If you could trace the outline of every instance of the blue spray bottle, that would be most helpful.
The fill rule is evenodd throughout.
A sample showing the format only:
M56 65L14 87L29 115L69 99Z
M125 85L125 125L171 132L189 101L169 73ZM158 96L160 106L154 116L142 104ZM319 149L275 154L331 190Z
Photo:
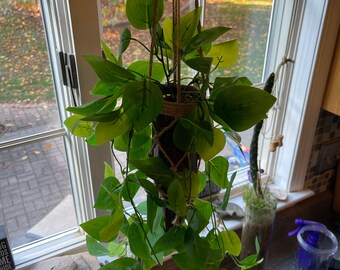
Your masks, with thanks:
M298 228L288 234L290 236L297 235L297 239L299 244L299 247L296 255L296 259L294 269L303 270L327 270L329 262L333 254L337 251L338 245L337 239L332 232L328 230L326 226L320 223L308 220L296 219L294 224L298 225Z

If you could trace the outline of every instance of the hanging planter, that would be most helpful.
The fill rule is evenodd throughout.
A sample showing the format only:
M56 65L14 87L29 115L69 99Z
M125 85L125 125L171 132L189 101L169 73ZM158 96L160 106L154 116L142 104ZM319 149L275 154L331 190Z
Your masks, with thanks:
M219 154L226 144L225 134L240 145L240 137L236 132L247 130L263 118L276 100L273 96L256 87L245 77L219 77L210 82L210 74L218 68L229 68L237 58L237 40L228 40L218 43L230 29L226 27L203 28L200 21L202 9L195 0L195 9L181 16L180 0L172 0L173 17L162 20L164 0L126 0L126 13L131 26L150 34L150 46L142 45L149 53L149 60L138 60L129 66L124 66L122 55L132 42L143 43L131 36L129 29L122 31L118 56L102 41L104 56L85 56L87 60L99 77L99 81L91 92L102 97L92 103L66 109L72 114L64 123L72 134L86 139L87 143L95 146L110 142L115 150L126 152L126 167L117 161L122 173L122 179L117 179L111 167L106 163L105 177L94 205L96 209L106 210L108 215L99 216L80 225L87 234L87 241L90 255L113 255L117 249L117 243L122 238L126 240L133 256L126 255L111 262L103 269L150 269L156 265L163 265L164 258L170 254L176 265L183 270L218 269L225 256L231 256L237 264L248 268L257 264L257 260L251 258L243 264L238 259L241 249L241 242L236 233L226 228L222 229L218 227L219 216L211 202L200 199L199 194L205 187L208 179L229 194L233 178L228 180L228 160ZM137 205L134 198L140 188L146 193L145 201ZM183 80L181 63L192 69L192 76ZM200 162L205 162L205 171L199 171ZM222 204L226 207L229 197L225 196ZM202 231L209 227L208 233L203 237ZM211 192L211 186L207 185L208 196ZM103 248L102 242L109 244Z

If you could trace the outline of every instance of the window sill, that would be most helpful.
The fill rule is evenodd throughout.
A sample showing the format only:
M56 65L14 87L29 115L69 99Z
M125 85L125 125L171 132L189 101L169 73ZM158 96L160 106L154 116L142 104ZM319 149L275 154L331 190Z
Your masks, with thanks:
M297 203L306 199L314 195L314 192L309 189L305 189L301 191L292 192L288 193L288 197L287 200L283 201L278 201L277 209L277 213L278 212L293 206ZM225 220L225 224L228 229L232 230L236 230L242 228L242 219L238 220L234 220L228 219L229 220ZM245 204L244 202L241 194L240 194L233 197L228 201L234 203L239 206L244 210L244 206Z
M28 245L13 250L13 255L16 266L16 269L30 269L31 266L37 262L46 259L56 256L67 254L72 254L81 250L86 250L85 238L84 234L80 233L79 228L75 228L60 234L55 235Z

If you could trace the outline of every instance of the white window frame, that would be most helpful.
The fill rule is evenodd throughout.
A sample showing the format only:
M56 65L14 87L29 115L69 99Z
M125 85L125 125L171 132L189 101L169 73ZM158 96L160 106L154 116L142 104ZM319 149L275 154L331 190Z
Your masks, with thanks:
M271 30L272 39L268 46L264 79L274 70L283 57L287 56L294 59L295 63L286 69L284 83L290 90L286 100L287 108L281 113L282 125L274 127L281 133L285 135L284 147L278 150L274 157L267 158L268 155L262 154L262 164L269 166L275 182L279 187L288 191L302 190L306 172L326 81L336 37L336 33L339 26L339 19L340 1L334 0L298 0L292 1L275 0L276 9L272 15ZM55 2L64 2L66 10L70 12L69 24L72 20L72 27L68 34L75 37L70 44L70 49L75 53L79 77L80 93L79 97L83 103L90 101L89 91L97 81L97 77L91 68L83 59L82 55L90 54L101 55L100 40L101 33L100 16L100 0L55 0ZM79 200L79 217L80 222L95 216L92 206L94 199L92 194L96 195L103 177L104 161L111 162L110 146L106 145L99 148L87 147L72 136L69 139L69 148L81 144L75 152L79 151L86 156L78 155L79 161L75 156L75 174L79 179L74 188ZM84 235L78 230L72 234L60 235L45 240L34 250L30 249L24 250L15 254L16 262L20 261L17 270L38 260L84 248ZM287 25L281 23L291 16L295 2L299 10L295 22ZM267 153L267 146L263 144L262 152ZM291 38L288 48L286 44L290 33ZM51 57L52 62L57 60Z
M296 8L289 28L283 27L282 32L286 38L287 42L279 37L275 37L269 46L269 55L275 56L268 60L266 72L267 76L282 60L283 56L294 60L294 64L288 65L285 71L282 88L290 90L279 103L284 106L280 108L279 124L274 127L273 134L284 134L284 146L278 149L277 153L273 155L262 154L264 166L269 168L275 183L280 189L290 192L300 191L304 189L304 183L315 132L323 98L333 51L339 26L339 18L340 2L335 0L322 1L316 0L299 0L295 2ZM284 11L282 17L278 16L275 23L280 25L285 16L294 10L292 1L276 1ZM264 146L263 151L268 154L268 146ZM287 47L282 47L282 44L287 44ZM276 53L274 48L280 48ZM275 31L273 26L272 31Z
M33 140L40 140L60 136L64 136L65 145L73 198L77 220L79 224L93 218L96 214L93 208L94 198L93 187L91 177L94 179L103 175L104 168L103 162L98 161L100 173L95 170L91 169L97 166L97 159L88 155L99 150L91 151L83 140L72 135L63 127L52 131L37 135L32 138L23 138L14 142L15 143L29 143ZM44 0L39 3L44 24L51 65L51 69L54 80L54 84L60 115L62 121L70 114L66 112L66 107L72 105L72 97L70 87L63 85L59 60L59 51L69 54L75 54L74 44L71 23L69 2L66 0ZM85 236L79 226L70 229L14 249L13 253L16 266L16 269L25 269L36 262L50 257L67 253L77 250L85 251ZM75 93L75 98L77 103L86 102L79 93ZM99 154L102 157L110 156L110 152L107 147ZM14 146L12 141L10 145L2 144L3 147L9 147ZM85 84L80 80L81 86Z

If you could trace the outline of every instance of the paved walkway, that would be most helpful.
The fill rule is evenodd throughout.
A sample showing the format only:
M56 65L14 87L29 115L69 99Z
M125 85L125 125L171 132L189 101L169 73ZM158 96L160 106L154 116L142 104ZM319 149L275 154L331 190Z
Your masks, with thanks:
M17 247L38 239L47 235L39 235L34 229L45 220L49 213L58 208L63 203L68 203L68 215L72 217L70 224L66 224L63 220L53 221L58 223L51 225L50 233L56 233L61 229L66 229L71 226L75 226L76 222L72 199L66 199L71 192L62 137L49 140L4 150L0 150L0 224L5 224L7 228L9 237L12 247ZM38 132L49 130L60 126L57 110L55 104L25 104L9 103L11 104L0 103L0 142Z

